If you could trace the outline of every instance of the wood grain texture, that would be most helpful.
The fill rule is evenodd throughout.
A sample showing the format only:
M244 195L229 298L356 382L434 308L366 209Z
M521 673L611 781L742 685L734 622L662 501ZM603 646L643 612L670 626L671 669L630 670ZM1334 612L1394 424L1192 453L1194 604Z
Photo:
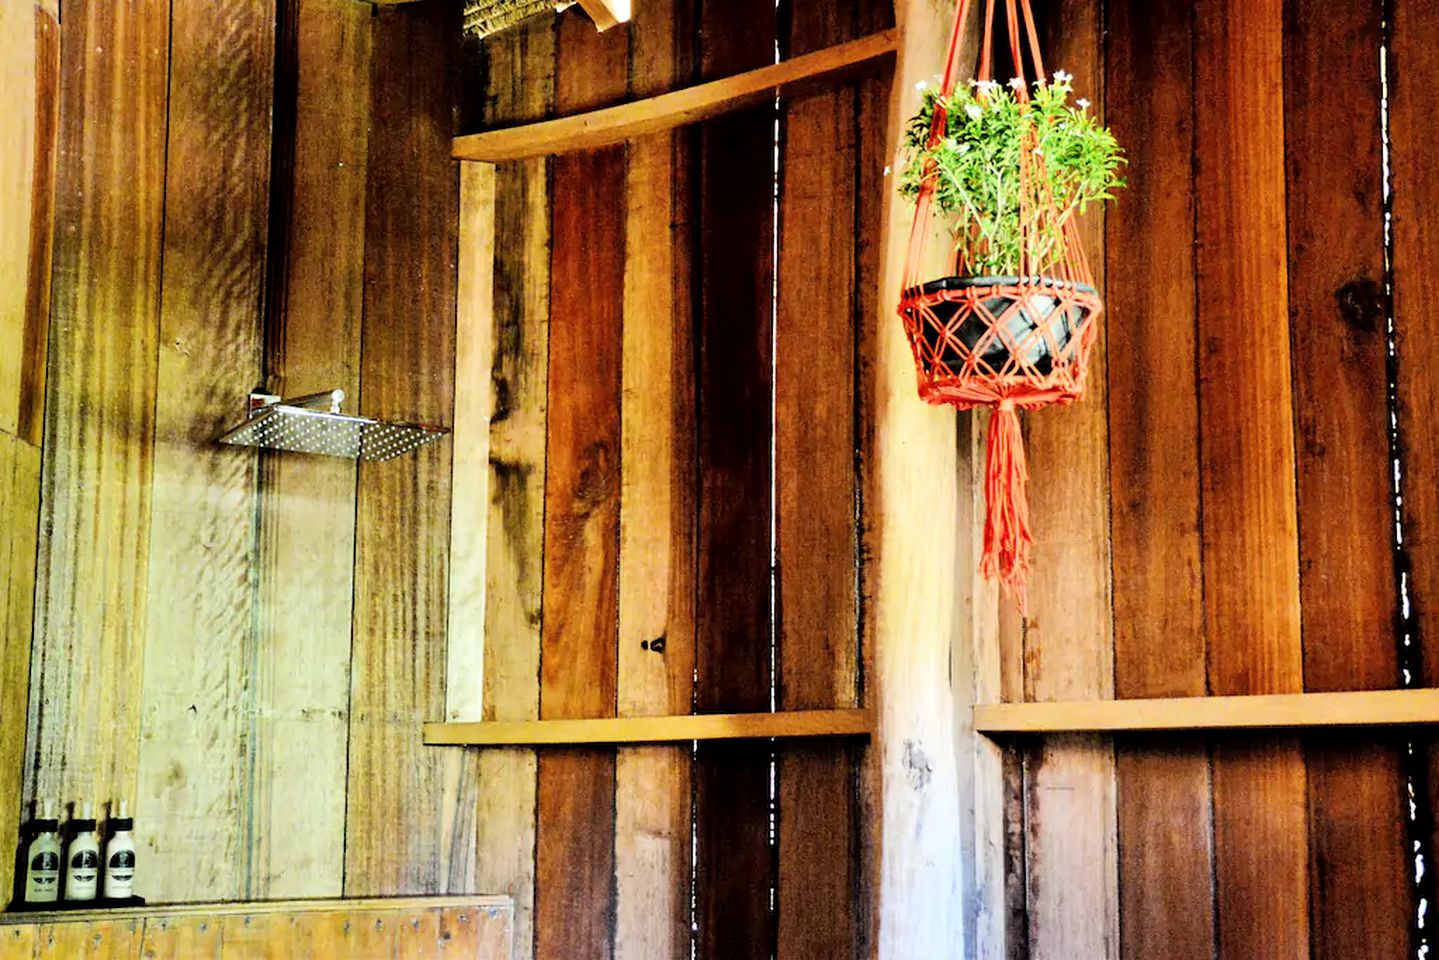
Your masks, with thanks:
M1410 566L1408 588L1415 630L1424 650L1424 685L1439 685L1439 651L1435 645L1439 627L1439 488L1416 479L1439 474L1439 439L1432 428L1439 415L1439 348L1432 306L1439 294L1439 280L1429 268L1439 254L1439 232L1432 229L1427 198L1439 184L1439 147L1428 134L1425 108L1427 93L1439 77L1439 57L1430 40L1439 30L1439 10L1416 0L1395 2L1390 29L1390 141L1392 170L1393 292L1394 332L1398 367L1397 410L1404 484L1404 544Z
M857 88L844 84L786 101L781 108L778 291L775 324L775 497L779 706L784 710L857 706L859 669L855 371L857 295ZM857 753L830 745L787 745L778 758L778 958L851 957L858 949L863 918L856 901L860 869L858 809L854 792ZM789 55L800 55L851 39L859 28L854 4L811 3L793 4L782 46Z
M842 74L862 72L893 53L897 37L893 30L882 30L862 38L724 78L613 106L544 121L457 137L453 151L457 159L497 162L611 145L695 123L772 99L776 92L797 93L808 87L822 87Z
M1189 960L1207 960L1215 956L1215 931L1213 873L1214 846L1210 766L1206 744L1197 740L1180 740L1163 743L1126 743L1116 750L1116 775L1118 796L1120 907L1120 956L1127 959L1171 957Z
M28 3L9 3L0 12L0 78L9 92L0 117L9 133L0 152L0 188L8 200L0 217L0 429L12 435L24 434L19 425L29 354L26 332L31 256L32 214L39 133L37 129L37 68L40 55L37 46L37 14Z
M68 7L61 29L60 144L45 437L39 583L37 587L31 694L43 708L30 712L27 740L26 796L54 798L134 796L139 748L141 657L146 628L146 598L159 320L170 6L85 3Z
M699 185L697 286L699 294L698 422L699 484L696 707L701 712L763 710L770 702L771 337L773 145L774 108L759 107L706 122L699 130ZM760 745L701 745L695 764L698 956L706 959L768 955L775 941L769 889L773 883L769 843L770 751ZM704 80L773 62L775 10L767 0L702 4L700 71Z
M548 719L537 721L489 721L477 723L432 723L424 725L427 744L472 744L490 746L672 743L701 740L794 739L825 737L866 737L874 733L874 715L865 709L766 711L724 714L715 713L580 719ZM1439 717L1432 700L1425 705L1428 716Z
M450 577L446 666L446 721L480 720L483 714L486 571L490 493L490 415L493 408L494 329L495 205L495 168L491 165L461 164L460 197L458 300L456 340L456 386L451 493Z
M873 689L879 718L878 795L868 806L883 830L877 873L877 953L882 958L963 956L972 946L964 927L966 895L958 853L962 848L960 765L969 766L974 741L961 741L962 686L951 682L951 669L965 660L953 652L958 618L969 603L986 609L960 561L961 543L957 525L961 461L954 411L927 406L916 397L914 360L896 313L912 212L891 187L884 190L879 233L883 243L877 309L861 343L863 419L873 419L873 443L863 465L863 501L866 505L864 623L865 648L873 651ZM902 41L886 121L886 146L880 170L893 162L903 124L919 107L918 81L932 82L935 68L942 60L953 13L952 5L913 0L895 6Z
M339 458L260 454L258 613L249 892L250 897L338 896L342 890L354 553L356 464ZM368 135L371 21L367 11L345 0L290 0L283 9L278 36L269 292L265 352L265 387L279 396L296 396L337 388L347 391L347 409L358 409Z
M1397 424L1403 483L1403 568L1407 578L1411 636L1418 642L1422 661L1420 684L1439 685L1439 652L1435 639L1439 623L1439 491L1421 479L1439 471L1439 442L1432 427L1439 414L1439 380L1433 372L1439 360L1432 304L1439 291L1430 267L1439 251L1439 232L1434 231L1426 198L1439 184L1439 149L1426 131L1425 104L1439 73L1439 58L1430 39L1439 31L1439 12L1430 5L1409 0L1395 3L1389 17L1389 139L1391 164L1392 308L1397 371ZM1439 838L1433 811L1439 808L1439 751L1428 745L1428 809L1429 850Z
M1113 696L1113 622L1110 598L1108 424L1104 329L1101 325L1084 401L1066 407L1036 411L1025 418L1025 442L1031 468L1031 521L1038 545L1023 633L1013 630L1015 617L1003 617L1001 643L1022 645L1025 699L1041 701ZM1104 739L1082 736L1048 738L1039 748L1025 751L1025 828L1028 947L1032 958L1114 957L1118 955L1117 829L1113 746ZM1071 71L1076 95L1090 99L1094 114L1105 117L1101 6L1077 0L1052 4L1039 23L1050 68ZM1096 288L1105 292L1104 211L1095 208L1079 221L1079 235L1094 268Z
M141 743L134 808L165 829L145 832L138 838L147 869L144 895L159 901L228 899L244 895L249 799L254 598L250 578L257 558L253 515L257 455L252 449L217 446L213 438L235 420L261 372L261 306L267 229L274 50L273 7L265 0L229 4L221 17L204 0L182 0L172 5L164 235L147 591L152 599L146 620L140 726ZM214 150L213 130L226 128L226 150ZM91 717L84 726L104 727Z
M1195 9L1196 196L1201 490L1209 686L1215 694L1290 692L1302 689L1294 443L1289 338L1274 335L1288 323L1287 282L1276 266L1286 261L1283 129L1269 120L1283 114L1283 10L1280 2L1207 0ZM1214 748L1215 874L1219 950L1228 956L1308 957L1309 867L1303 757L1297 742L1278 739L1251 744L1223 744Z
M1398 599L1394 588L1392 474L1388 437L1385 268L1380 63L1374 52L1383 44L1383 12L1355 2L1317 6L1301 0L1285 4L1285 111L1289 266L1289 311L1292 329L1297 446L1300 582L1304 630L1304 683L1306 691L1391 688L1401 681L1395 633ZM1313 957L1402 956L1408 948L1413 911L1406 846L1401 746L1355 737L1306 741ZM1361 91L1340 111L1323 95L1337 70ZM1326 147L1338 138L1347 147L1336 155Z
M25 752L24 727L17 719L26 716L29 688L40 491L40 450L0 430L0 713L15 721L0 726L0 837L8 844L16 843L26 812L21 801ZM16 857L0 855L0 897L8 902L13 886Z
M1106 212L1106 313L1114 628L1115 696L1122 697L1203 696L1207 691L1200 529L1198 390L1194 387L1195 358L1192 13L1188 3L1115 2L1107 4L1106 93L1109 125L1129 156L1124 196ZM1124 741L1115 745L1122 958L1211 958L1214 944L1212 805L1209 753L1202 741L1158 744Z
M623 343L626 155L622 147L556 157L551 168L552 210L548 403L545 498L544 587L540 706L541 719L610 716L615 712L617 674L618 566L622 433L620 413ZM536 870L536 957L599 958L612 956L614 935L615 754L610 749L543 752L538 763ZM562 15L558 29L557 108L563 112L624 96L627 75L628 39L622 31L598 35L578 10Z
M437 892L470 888L474 854L468 841L457 848L446 842L458 834L452 819L473 817L475 777L446 777L446 766L458 758L422 745L421 723L443 711L448 569L450 445L441 442L397 461L362 465L359 472L344 891L347 896ZM444 4L380 10L375 24L366 226L364 319L362 324L361 407L362 415L448 424L452 417L459 175L444 146L451 129L453 78L458 64L459 8ZM459 798L448 792L447 783L465 792Z
M266 958L370 960L381 955L416 960L444 957L466 957L475 960L511 960L512 906L501 898L487 897L456 901L452 898L437 898L433 901L326 901L216 904L176 908L161 907L78 915L52 914L16 918L0 927L0 957L11 960L47 957L98 960L208 956L228 960L260 960Z
M42 440L54 230L59 99L59 28L54 12L35 7L32 45L26 50L24 22L7 23L3 29L8 40L20 46L6 53L7 86L21 94L11 101L14 110L30 112L14 117L13 129L21 132L0 163L0 178L25 200L9 207L0 230L6 233L4 296L6 302L0 322L6 359L0 362L0 383L7 383L1 407L14 400L13 421L0 413L0 427L39 447ZM23 16L24 4L10 6L5 17ZM21 215L28 214L25 244L20 244ZM30 171L27 193L23 168L27 164Z
M548 359L550 224L547 162L539 160L497 166L494 215L497 243L494 267L492 405L490 413L490 491L487 557L483 704L485 720L538 719L544 524L545 442ZM536 757L533 750L485 750L479 758L477 872L479 888L508 893L516 902L515 949L518 960L533 956L534 940ZM485 117L489 123L545 116L553 107L555 59L554 20L542 17L486 40Z
M628 151L621 425L622 431L619 568L617 713L620 717L688 713L694 691L695 485L693 314L689 277L688 137L666 133L631 142ZM687 745L620 749L616 755L615 956L623 958L683 958L690 953L691 825L691 748ZM648 95L687 79L693 13L691 0L661 0L640 8L630 28L630 92Z

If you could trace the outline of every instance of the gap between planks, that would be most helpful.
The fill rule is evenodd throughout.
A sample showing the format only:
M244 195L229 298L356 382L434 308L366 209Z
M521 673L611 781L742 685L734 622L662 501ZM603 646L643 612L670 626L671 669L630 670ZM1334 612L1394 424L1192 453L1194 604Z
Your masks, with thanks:
M990 736L1011 734L1182 730L1283 729L1396 726L1439 724L1439 688L1339 692L1054 702L977 704L974 708L975 730Z
M429 723L424 726L424 742L429 745L506 746L684 742L702 740L837 737L867 737L874 732L873 712L863 709L799 711L501 722Z
M780 92L788 92L791 85L831 77L895 53L898 31L891 29L737 75L606 108L540 122L492 130L455 138L452 157L467 161L498 162L613 145L643 135L694 123L754 104Z

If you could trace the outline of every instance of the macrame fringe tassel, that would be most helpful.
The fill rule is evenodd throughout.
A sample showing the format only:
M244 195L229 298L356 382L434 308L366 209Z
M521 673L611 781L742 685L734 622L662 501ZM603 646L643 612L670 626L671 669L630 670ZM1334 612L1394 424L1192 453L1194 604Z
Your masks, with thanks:
M988 578L998 577L1006 592L1013 597L1020 614L1024 615L1026 607L1026 591L1034 541L1030 528L1026 491L1027 469L1018 414L1012 404L1000 404L988 426L985 487L987 508L981 571Z

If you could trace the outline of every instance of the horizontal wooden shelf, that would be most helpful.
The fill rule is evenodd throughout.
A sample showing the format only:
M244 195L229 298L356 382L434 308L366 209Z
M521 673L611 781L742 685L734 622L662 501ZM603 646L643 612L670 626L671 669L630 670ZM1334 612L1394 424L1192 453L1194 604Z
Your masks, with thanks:
M1439 689L1416 689L1319 693L1062 702L977 704L973 710L975 730L988 735L1181 730L1222 730L1231 729L1373 727L1439 724Z
M873 714L866 709L779 712L503 722L441 722L424 724L424 743L432 745L521 746L682 742L704 740L869 736L873 731Z
M353 899L341 898L158 904L110 909L83 909L0 912L0 925L44 924L158 917L180 918L239 915L243 916L298 913L350 913L412 910L416 911L473 907L477 909L509 911L513 908L511 897L503 895L436 895Z
M459 160L497 162L618 144L632 138L707 119L754 104L799 84L833 76L894 53L897 43L898 31L891 29L755 70L636 101L560 118L466 135L454 140L452 155Z

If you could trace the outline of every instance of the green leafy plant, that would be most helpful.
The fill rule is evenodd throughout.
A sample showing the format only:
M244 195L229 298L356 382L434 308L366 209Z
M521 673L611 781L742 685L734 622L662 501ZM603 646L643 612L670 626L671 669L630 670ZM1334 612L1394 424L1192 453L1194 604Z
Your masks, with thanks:
M1014 275L1024 263L1032 272L1042 272L1063 254L1063 224L1094 202L1112 199L1114 189L1124 186L1122 151L1109 131L1098 121L1083 98L1071 103L1072 77L1060 70L1051 81L1034 82L1027 98L1018 95L1023 81L1014 80L1006 87L992 81L972 82L945 99L937 89L924 87L922 108L909 122L903 139L904 163L900 178L900 192L914 199L927 178L934 178L934 209L950 220L961 270L971 275ZM945 111L945 131L933 149L928 145L935 111L942 103ZM1028 177L1021 179L1021 158L1027 159Z

